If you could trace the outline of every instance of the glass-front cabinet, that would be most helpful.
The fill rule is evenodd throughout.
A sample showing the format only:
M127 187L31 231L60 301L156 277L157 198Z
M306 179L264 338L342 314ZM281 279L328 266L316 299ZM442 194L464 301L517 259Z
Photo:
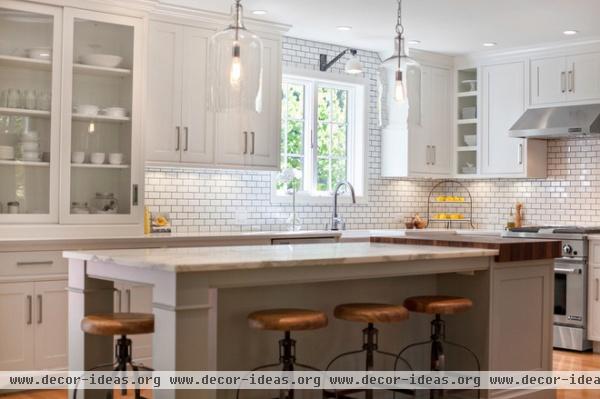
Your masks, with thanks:
M61 200L61 219L67 223L134 223L139 217L142 191L141 178L140 109L141 69L141 20L84 10L64 9L62 119L61 190L68 200Z
M60 104L61 42L62 12L59 8L14 1L3 1L0 5L0 223L56 223L59 219L58 211Z

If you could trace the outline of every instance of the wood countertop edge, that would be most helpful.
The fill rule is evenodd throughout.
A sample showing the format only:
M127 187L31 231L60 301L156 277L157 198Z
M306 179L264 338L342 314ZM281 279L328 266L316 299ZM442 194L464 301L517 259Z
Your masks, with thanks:
M550 259L561 257L562 251L562 245L560 240L546 240L524 239L516 241L512 240L509 242L491 242L487 239L482 240L482 242L473 241L472 238L468 240L462 240L458 237L454 237L450 239L418 237L385 237L371 237L371 242L404 244L417 245L426 245L456 247L466 247L486 249L495 249L500 252L494 259L497 263L521 261L528 261Z

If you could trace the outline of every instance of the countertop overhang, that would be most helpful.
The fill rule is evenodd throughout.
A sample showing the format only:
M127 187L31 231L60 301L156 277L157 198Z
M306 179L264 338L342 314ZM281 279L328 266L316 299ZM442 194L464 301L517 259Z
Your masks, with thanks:
M383 243L362 242L364 243L339 243L272 246L268 245L248 246L177 248L155 249L106 250L102 251L65 251L63 254L65 258L112 264L131 267L179 273L190 272L208 272L287 267L365 264L384 263L421 260L493 257L498 255L498 249L448 247L425 245L402 245Z
M474 248L496 250L498 252L494 260L499 263L504 262L526 261L550 259L561 257L562 251L562 242L559 240L507 238L497 236L471 235L442 235L438 234L429 236L423 234L421 235L409 235L401 237L397 236L392 237L376 236L370 238L371 243L405 244L403 245L425 245L447 247Z

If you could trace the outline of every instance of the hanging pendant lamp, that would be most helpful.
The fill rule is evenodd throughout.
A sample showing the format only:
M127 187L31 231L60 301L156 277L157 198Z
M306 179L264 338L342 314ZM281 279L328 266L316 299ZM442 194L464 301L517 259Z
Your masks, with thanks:
M396 64L394 98L396 102L403 103L408 101L407 94L407 83L406 74L408 66L419 66L418 62L409 56L405 45L404 28L402 24L402 16L401 12L402 6L402 0L398 0L396 31L396 36L394 40L394 54L383 62L386 64Z
M243 20L243 8L240 0L236 0L231 9L232 23L224 30L211 37L209 44L210 107L214 112L247 111L262 112L262 104L263 44L259 37L245 28Z

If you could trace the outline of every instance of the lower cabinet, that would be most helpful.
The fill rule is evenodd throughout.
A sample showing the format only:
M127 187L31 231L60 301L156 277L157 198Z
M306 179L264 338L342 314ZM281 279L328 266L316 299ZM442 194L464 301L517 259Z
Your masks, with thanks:
M52 281L26 282L20 283L0 283L0 370L67 369L67 350L67 284L66 280Z
M152 313L152 286L135 284L117 281L114 283L115 293L115 312ZM152 334L146 334L142 335L134 335L129 337L132 341L132 349L134 362L141 363L147 366L151 366L152 348Z
M588 309L587 313L588 317L588 339L594 341L600 341L600 266L596 266L590 265L588 282Z

